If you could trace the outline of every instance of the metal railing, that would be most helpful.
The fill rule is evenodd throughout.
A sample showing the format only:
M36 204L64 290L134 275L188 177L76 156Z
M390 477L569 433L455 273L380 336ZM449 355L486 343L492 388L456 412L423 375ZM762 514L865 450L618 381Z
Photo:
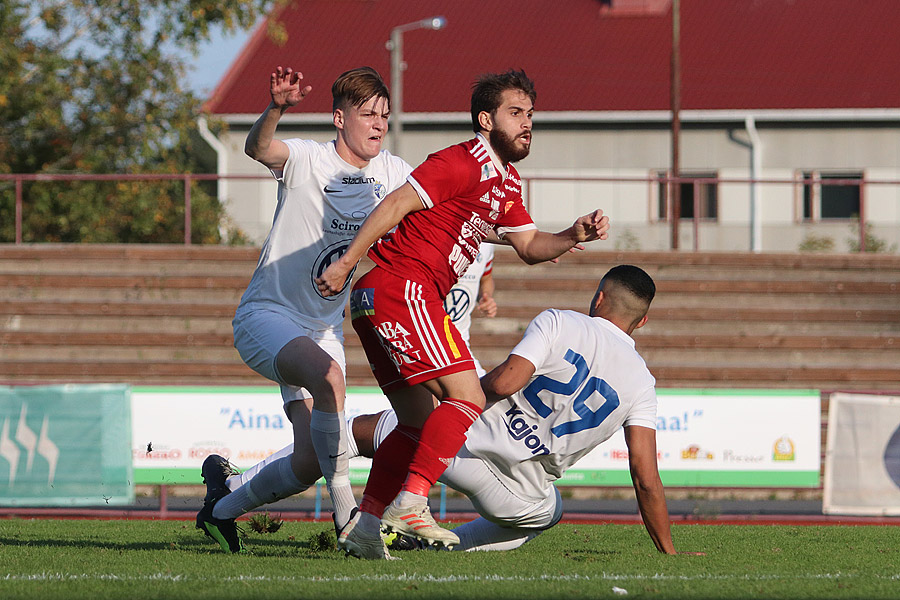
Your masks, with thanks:
M523 191L527 203L537 201L535 185L546 182L575 183L642 183L652 186L667 185L670 190L676 185L688 183L693 186L693 213L692 222L694 251L699 249L701 215L701 192L703 184L745 184L749 186L775 184L797 186L811 185L854 186L859 188L859 211L858 216L859 232L858 251L866 252L867 198L866 190L870 186L900 186L900 180L880 180L861 178L848 178L844 179L825 177L776 179L771 178L750 179L746 178L694 177L673 177L660 175L643 177L613 177L591 176L579 177L543 176L523 177ZM270 175L228 175L183 173L185 174L0 174L0 181L13 181L15 189L15 244L23 244L23 216L25 209L24 182L107 181L183 181L184 230L184 245L190 245L192 229L191 210L191 189L194 182L205 181L246 180L273 181ZM665 221L679 221L680 217L674 214L670 205ZM750 227L760 226L751 219Z

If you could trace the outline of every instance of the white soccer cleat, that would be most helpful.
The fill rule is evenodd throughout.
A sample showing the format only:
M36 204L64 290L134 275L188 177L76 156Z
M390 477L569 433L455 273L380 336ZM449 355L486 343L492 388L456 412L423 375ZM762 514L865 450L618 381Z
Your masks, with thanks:
M391 556L381 535L380 529L377 527L371 532L359 526L363 512L357 511L349 522L339 532L337 543L338 547L354 557L371 560L398 560Z
M408 507L400 507L393 503L387 507L382 517L381 523L385 530L415 537L432 546L442 546L448 549L460 543L458 536L451 531L441 527L436 523L431 514L426 500L425 502Z

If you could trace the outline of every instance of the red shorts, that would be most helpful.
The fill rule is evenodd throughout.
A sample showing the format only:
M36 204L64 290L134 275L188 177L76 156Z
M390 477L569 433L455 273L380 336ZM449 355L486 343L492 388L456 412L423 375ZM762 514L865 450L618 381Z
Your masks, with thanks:
M357 281L351 292L350 301L352 324L360 339L376 379L384 392L389 392L446 375L475 368L469 349L444 309L443 300L434 288L390 273L377 266Z

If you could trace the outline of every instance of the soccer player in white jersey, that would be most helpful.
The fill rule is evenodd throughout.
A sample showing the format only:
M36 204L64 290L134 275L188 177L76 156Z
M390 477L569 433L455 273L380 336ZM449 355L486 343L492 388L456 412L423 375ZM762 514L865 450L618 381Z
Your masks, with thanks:
M532 321L519 344L512 350L507 360L480 380L489 402L494 402L470 428L466 442L439 480L469 497L481 517L454 529L460 540L454 550L509 550L522 545L561 520L563 503L554 482L570 467L623 426L629 454L629 466L639 508L651 539L659 552L674 553L666 501L657 466L655 380L635 348L631 334L646 323L647 311L656 291L651 277L639 267L622 264L610 270L600 282L587 315L572 311L545 310ZM350 453L369 457L398 422L392 410L373 415L362 415L350 421L354 438ZM253 476L254 468L228 481L230 487Z
M659 552L674 553L667 507L657 465L655 380L635 348L631 334L646 323L648 309L656 291L652 278L638 266L620 265L610 270L601 281L590 306L590 316L574 311L549 309L539 314L529 325L521 341L504 362L481 379L488 403L494 402L470 428L465 444L439 480L468 496L482 517L453 530L460 538L459 550L502 550L516 548L558 522L563 514L560 494L553 483L577 461L624 426L630 469L639 508L649 535Z
M444 309L457 329L464 342L470 347L470 331L472 314L476 308L485 316L491 318L497 314L497 304L493 297L494 287L492 268L493 268L494 245L490 243L482 243L475 259L458 281L450 290L444 301ZM477 376L482 377L485 371L475 355L472 356Z
M388 193L404 184L411 171L409 164L381 149L387 131L390 102L389 91L377 72L365 66L341 74L332 86L335 139L327 144L301 139L278 140L274 136L280 117L312 91L300 73L280 66L270 75L270 103L248 133L244 152L268 168L278 182L278 199L272 228L263 245L258 265L233 319L235 348L249 367L280 385L285 410L292 424L295 452L267 465L251 483L229 494L227 489L211 489L197 518L197 526L234 553L242 550L233 519L255 507L298 493L318 480L305 475L318 470L323 474L335 509L336 525L344 526L357 506L350 486L344 406L345 394L345 363L342 328L348 289L326 296L320 293L314 280L344 253L362 222Z

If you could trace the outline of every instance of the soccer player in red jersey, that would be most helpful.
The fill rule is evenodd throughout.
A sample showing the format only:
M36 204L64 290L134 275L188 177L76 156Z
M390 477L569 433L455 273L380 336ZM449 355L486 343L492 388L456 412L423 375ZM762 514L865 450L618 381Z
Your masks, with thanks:
M485 407L485 399L468 349L442 306L447 293L477 255L481 241L496 236L509 243L528 265L553 259L585 242L606 238L610 222L600 209L577 219L571 227L555 234L539 231L523 206L520 177L512 164L526 157L530 151L535 94L533 83L522 70L481 76L472 91L471 113L475 138L432 154L409 176L407 183L388 195L364 222L345 253L324 271L316 281L322 295L337 294L366 250L376 266L356 282L351 293L351 317L378 382L397 413L399 424L377 450L359 511L341 531L337 543L353 556L374 559L391 558L380 537L380 527L448 547L458 544L458 536L436 524L428 508L427 493L465 441L466 432ZM395 233L382 237L396 226Z

